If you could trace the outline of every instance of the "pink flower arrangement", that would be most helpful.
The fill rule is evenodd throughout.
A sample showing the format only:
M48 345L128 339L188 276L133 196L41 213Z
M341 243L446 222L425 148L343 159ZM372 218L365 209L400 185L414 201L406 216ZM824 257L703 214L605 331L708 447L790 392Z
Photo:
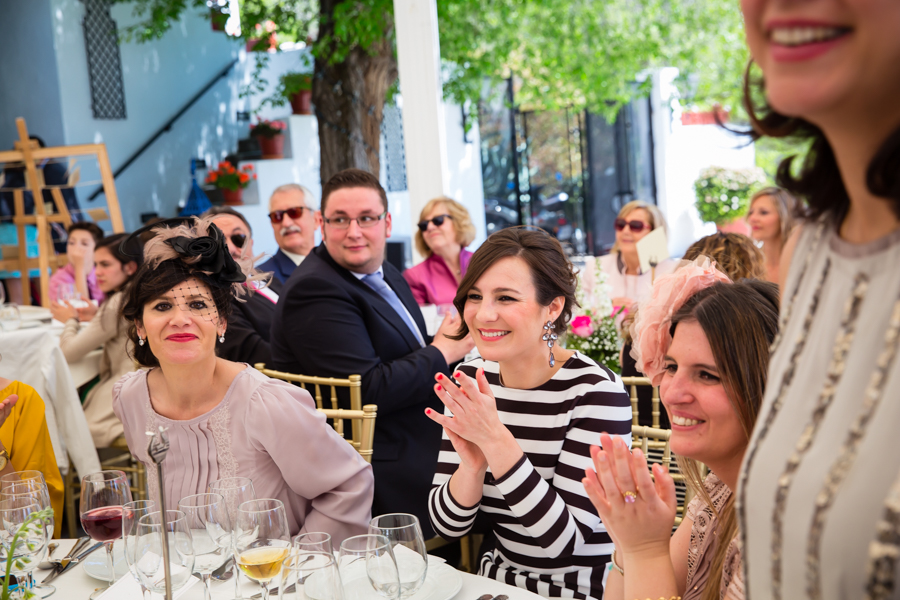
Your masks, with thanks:
M707 257L702 256L690 263L685 264L672 273L658 278L654 284L651 298L640 305L631 330L634 342L631 354L637 364L637 369L650 379L654 386L659 386L665 369L665 355L672 340L669 330L672 316L689 298L699 291L719 282L730 283L730 279L715 268L715 263L710 262Z
M570 324L571 331L573 335L586 338L593 334L594 330L590 317L586 315L578 316L573 319Z

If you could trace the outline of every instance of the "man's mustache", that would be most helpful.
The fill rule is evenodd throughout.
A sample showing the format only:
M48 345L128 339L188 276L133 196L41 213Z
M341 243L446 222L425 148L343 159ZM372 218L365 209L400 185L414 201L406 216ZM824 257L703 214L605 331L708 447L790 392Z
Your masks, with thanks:
M282 236L292 233L302 233L302 229L298 226L294 225L289 225L291 226L286 226L282 228L281 233Z

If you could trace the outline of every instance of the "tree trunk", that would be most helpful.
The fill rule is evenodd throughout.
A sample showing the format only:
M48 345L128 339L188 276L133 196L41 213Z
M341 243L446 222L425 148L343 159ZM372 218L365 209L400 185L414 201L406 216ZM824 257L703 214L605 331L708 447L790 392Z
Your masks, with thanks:
M321 158L320 174L323 185L334 174L344 169L356 167L380 176L379 146L384 103L387 91L399 75L391 41L393 24L391 20L385 28L385 37L366 51L357 47L350 51L343 62L328 64L332 48L323 48L316 57L312 93L318 124ZM343 0L320 0L320 39L333 33L333 9Z

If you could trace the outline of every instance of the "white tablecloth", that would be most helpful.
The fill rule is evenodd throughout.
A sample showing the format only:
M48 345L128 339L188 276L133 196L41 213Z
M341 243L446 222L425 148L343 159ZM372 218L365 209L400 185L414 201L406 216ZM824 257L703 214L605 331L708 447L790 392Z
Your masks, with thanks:
M461 572L462 586L459 592L447 600L476 600L484 594L499 595L507 595L510 600L541 600L542 597L520 588L479 576ZM83 566L77 566L69 572L57 578L53 583L57 588L57 593L52 598L86 600L91 592L97 587L105 587L106 583L93 578L84 572ZM212 583L213 600L220 600L233 597L234 586L232 581L221 582ZM260 585L242 576L242 590L245 600L260 591ZM178 600L201 600L203 596L202 584L198 581ZM60 547L54 553L54 557L63 557L74 541L70 540L60 540ZM39 582L46 576L47 571L35 571L35 580ZM151 596L155 600L163 597L155 594ZM270 600L277 600L277 594L270 596ZM129 572L125 577L133 577Z
M79 474L85 474L100 471L100 464L69 367L58 343L59 333L54 333L50 327L44 326L0 333L0 376L25 383L33 387L45 402L47 423L58 465L62 473L68 472L69 456Z

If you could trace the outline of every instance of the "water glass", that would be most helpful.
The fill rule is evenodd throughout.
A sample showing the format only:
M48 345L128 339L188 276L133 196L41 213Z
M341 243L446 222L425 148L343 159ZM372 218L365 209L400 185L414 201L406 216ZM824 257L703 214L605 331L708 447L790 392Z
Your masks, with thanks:
M142 589L142 598L147 598L149 591L138 574L136 564L137 538L137 524L141 517L157 511L156 502L147 500L128 502L123 506L122 527L122 533L126 562L131 573Z
M385 598L396 600L400 598L400 579L390 540L383 535L370 534L351 537L344 540L340 546L338 562L339 575L343 586L344 595L347 600L378 600Z
M4 331L10 331L17 330L21 325L21 319L18 307L15 303L8 303L0 305L0 328Z
M294 553L283 562L281 583L279 589L279 600L343 600L342 586L333 554L321 552L309 551L305 552Z
M244 502L256 499L255 493L251 479L244 477L231 477L221 479L211 482L208 486L209 492L219 494L223 496L232 527L232 550L235 555L235 560L233 564L234 594L234 600L242 600L242 595L240 587L240 572L236 558L236 528L238 508Z
M168 554L171 577L171 587L173 591L180 589L191 579L194 565L194 554L191 537L186 516L182 511L168 510L164 520L161 512L152 512L140 518L136 527L136 536L135 563L137 572L144 586L153 593L165 594L165 567L163 551L164 526L168 536Z
M223 495L210 493L188 496L179 502L178 507L186 516L194 550L195 561L194 570L200 574L204 587L204 599L211 600L210 577L212 572L222 566L233 553L232 540L232 529Z
M323 532L310 532L297 535L293 539L293 548L296 553L321 552L333 555L333 551L332 542L330 534Z
M19 531L23 524L34 514L42 510L39 504L31 498L17 497L0 500L0 563L6 566L9 555L13 556L10 573L18 576L21 586L24 579L24 587L31 588L33 571L46 555L49 539L46 528L39 523L33 523L20 534Z
M416 593L423 586L427 572L427 553L419 520L414 514L395 513L375 517L370 522L368 530L369 534L379 534L385 536L390 541L395 560L397 564L401 586L401 597L406 598Z
M269 600L268 583L280 574L283 562L289 556L291 548L290 535L284 504L276 499L260 499L246 502L239 507L237 521L237 551L236 558L238 565L243 573L260 584L263 600Z

